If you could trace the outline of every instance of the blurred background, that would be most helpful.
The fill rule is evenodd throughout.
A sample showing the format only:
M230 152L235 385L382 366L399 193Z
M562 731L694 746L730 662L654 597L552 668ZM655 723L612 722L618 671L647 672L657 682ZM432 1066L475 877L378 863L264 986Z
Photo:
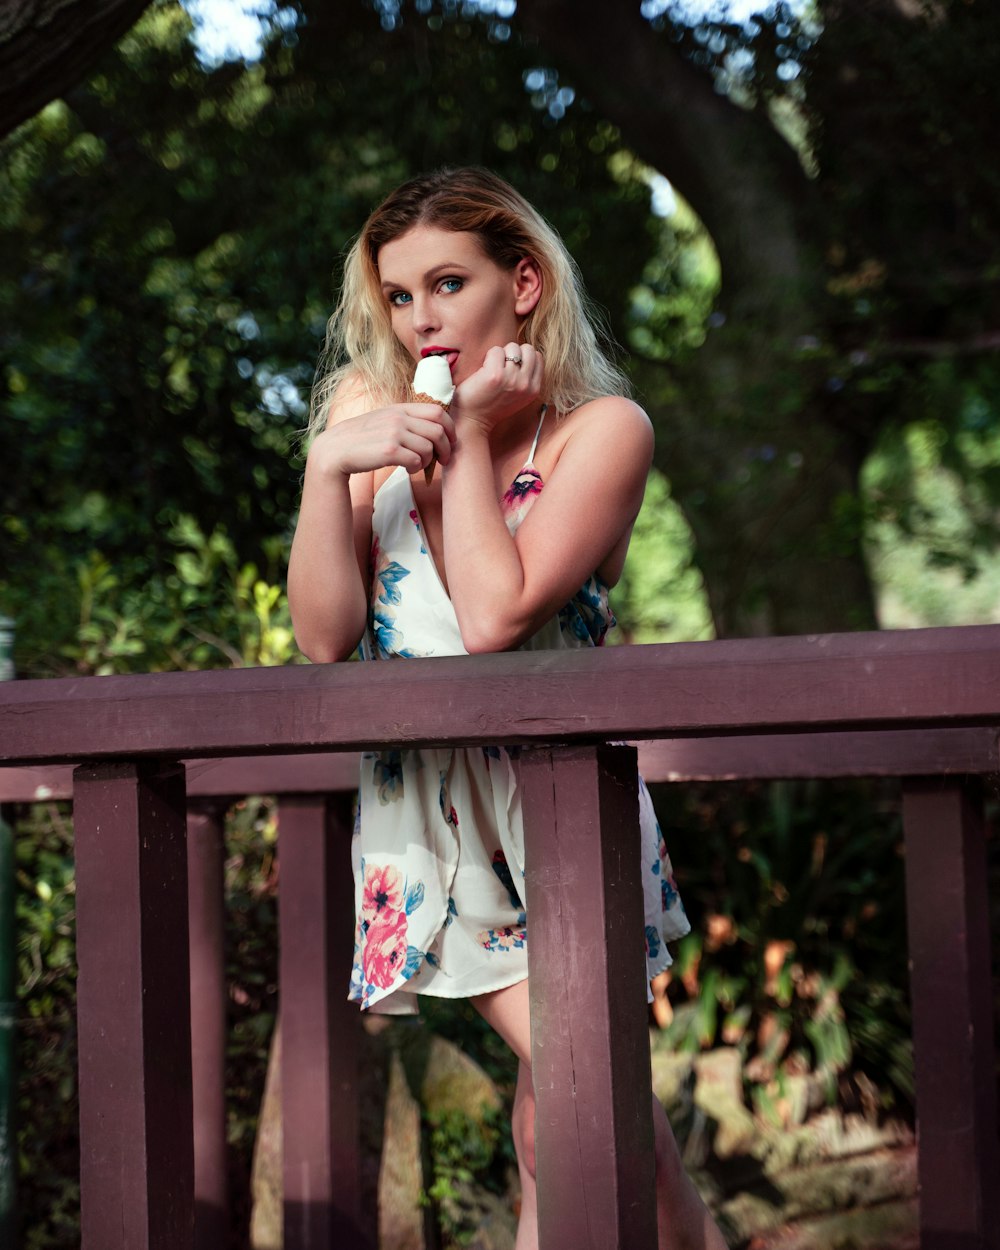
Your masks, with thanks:
M619 643L991 622L1000 614L1000 171L997 161L1000 12L983 0L644 0L300 0L99 0L83 25L12 31L0 69L0 611L15 621L18 677L296 663L283 575L303 465L300 435L342 253L370 210L402 178L442 164L484 163L519 187L562 232L657 431L656 465L615 602ZM900 834L892 785L763 784L659 789L655 797L693 924L653 1010L654 1069L704 1190L737 1244L912 1244L912 1094ZM55 803L22 810L18 817L20 1225L26 1248L77 1245L72 818ZM250 1245L250 1159L276 1010L277 823L267 797L242 803L229 820L232 1247ZM470 1187L511 1209L510 1151L492 1119L423 1108L431 1159L426 1192L434 1245L486 1244ZM426 1026L474 1056L504 1105L513 1069L468 1011L434 1007ZM813 1171L802 1194L777 1181L792 1158ZM844 1181L843 1159L865 1156L872 1167ZM855 1223L822 1231L849 1207Z

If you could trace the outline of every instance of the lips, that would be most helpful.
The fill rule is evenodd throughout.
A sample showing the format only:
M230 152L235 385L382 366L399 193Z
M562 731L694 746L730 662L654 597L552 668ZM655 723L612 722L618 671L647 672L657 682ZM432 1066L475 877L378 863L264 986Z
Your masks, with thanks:
M421 358L426 358L430 356L442 356L446 358L450 368L453 370L459 354L458 350L438 345L430 345L421 349L420 354Z

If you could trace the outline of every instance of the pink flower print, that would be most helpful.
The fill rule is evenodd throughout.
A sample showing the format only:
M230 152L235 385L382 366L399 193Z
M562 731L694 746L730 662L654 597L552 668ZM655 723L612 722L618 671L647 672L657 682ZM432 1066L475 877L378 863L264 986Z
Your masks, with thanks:
M362 922L373 924L390 918L403 909L404 896L403 881L398 870L392 866L366 865L364 880L361 916Z
M389 988L405 967L407 955L407 920L405 912L400 911L373 922L368 929L363 958L364 979L378 988Z

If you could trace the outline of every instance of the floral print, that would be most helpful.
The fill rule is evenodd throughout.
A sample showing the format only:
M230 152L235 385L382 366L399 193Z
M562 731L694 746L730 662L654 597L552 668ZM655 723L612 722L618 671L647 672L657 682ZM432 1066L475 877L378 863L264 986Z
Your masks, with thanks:
M381 548L376 534L373 538L371 557L372 580L371 603L369 613L369 629L374 641L376 653L381 657L396 655L412 658L416 653L401 646L401 636L395 626L398 605L401 601L400 581L410 575L410 570L385 555Z
M369 865L364 875L361 917L364 924L372 924L402 910L404 897L403 881L398 870L391 866L381 866Z
M379 801L383 805L404 799L403 752L397 748L375 754L372 758L373 764L374 779Z
M481 931L478 935L480 945L486 950L492 952L504 952L524 949L526 944L526 935L525 926L508 926L498 929L490 929Z
M523 825L517 776L519 749L490 746L461 749L391 749L363 756L355 837L352 842L357 918L350 996L367 1010L413 1013L418 992L463 998L505 987L527 976ZM374 505L369 623L361 650L363 659L385 661L417 655L465 655L455 612L427 550L408 475L401 467L378 489ZM667 944L689 930L661 833L644 785L639 796L644 925L649 977L670 965ZM606 586L593 575L568 604L523 645L523 649L548 650L600 646L614 623ZM500 507L513 534L545 487L542 477L529 460L505 494Z
M362 885L361 900L355 934L355 951L350 996L364 1007L371 1005L373 995L390 989L398 980L410 978L425 959L425 953L409 943L409 917L423 905L425 894L423 882L418 881L408 888L398 868L390 864L367 864L362 859L360 873Z

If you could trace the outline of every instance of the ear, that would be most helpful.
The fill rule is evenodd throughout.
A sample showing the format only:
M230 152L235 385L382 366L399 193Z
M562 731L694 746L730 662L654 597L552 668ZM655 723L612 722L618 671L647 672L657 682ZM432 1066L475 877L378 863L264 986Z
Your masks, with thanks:
M542 273L535 259L531 257L524 257L517 264L513 272L514 284L515 311L518 316L526 317L534 310L542 294Z

